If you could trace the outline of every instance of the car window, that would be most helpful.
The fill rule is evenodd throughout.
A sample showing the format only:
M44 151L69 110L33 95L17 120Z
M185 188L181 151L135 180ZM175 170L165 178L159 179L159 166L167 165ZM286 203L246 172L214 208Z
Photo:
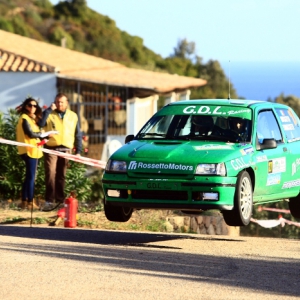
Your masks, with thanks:
M189 139L191 140L202 139L218 141L241 142L247 142L251 141L251 136L252 122L251 120L233 116L226 116L196 115L166 115L164 116L158 116L151 119L148 122L137 135L137 139Z
M278 143L283 141L280 129L275 116L271 110L267 110L269 111L263 111L259 113L257 123L257 134L258 142L262 144L264 139L275 139Z
M165 115L167 116L155 116L150 119L145 125L137 136L138 139L145 138L162 138L166 137L168 131L174 117L175 116L169 115Z
M284 133L289 143L300 139L300 128L299 119L294 112L290 109L286 109L278 108L276 111L282 124L284 131Z

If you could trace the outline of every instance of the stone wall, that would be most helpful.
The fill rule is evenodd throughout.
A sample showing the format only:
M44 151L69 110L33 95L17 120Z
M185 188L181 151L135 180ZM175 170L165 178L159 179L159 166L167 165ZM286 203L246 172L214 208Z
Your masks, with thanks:
M177 216L167 217L165 225L168 232L176 232L181 233L185 232L201 234L214 235L222 235L235 236L239 236L240 232L240 227L233 227L226 225L226 224L221 213L217 214L211 215L193 215Z

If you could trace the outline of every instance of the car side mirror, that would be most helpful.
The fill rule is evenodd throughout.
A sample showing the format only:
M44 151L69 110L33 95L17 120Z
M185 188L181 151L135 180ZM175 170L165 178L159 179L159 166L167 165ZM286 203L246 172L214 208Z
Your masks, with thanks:
M126 144L134 139L134 135L132 133L131 135L127 135L125 138L125 144Z
M277 143L275 139L270 138L267 138L263 139L263 142L258 144L258 150L271 149L277 148Z

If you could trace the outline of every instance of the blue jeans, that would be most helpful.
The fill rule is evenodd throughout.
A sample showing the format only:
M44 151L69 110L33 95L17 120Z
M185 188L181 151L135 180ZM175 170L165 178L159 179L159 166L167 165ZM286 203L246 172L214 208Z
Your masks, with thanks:
M20 157L24 160L26 168L25 180L24 180L22 188L22 201L26 201L31 202L33 201L34 194L35 180L35 176L37 168L38 163L38 159L32 158L27 155L28 154L24 154Z

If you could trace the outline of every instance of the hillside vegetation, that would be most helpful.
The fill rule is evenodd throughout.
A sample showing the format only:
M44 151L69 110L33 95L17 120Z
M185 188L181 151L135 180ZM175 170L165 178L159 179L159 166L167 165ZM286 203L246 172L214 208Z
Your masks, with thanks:
M49 0L0 0L0 29L31 38L85 53L124 64L129 67L140 68L157 72L162 72L206 79L209 83L204 87L192 90L191 98L227 98L229 91L229 83L218 61L211 60L206 63L202 63L202 58L195 53L195 43L182 39L175 45L173 54L165 58L144 46L142 37L133 36L117 28L115 20L94 11L87 6L86 0L76 0L60 1L57 5L53 5ZM231 98L238 98L235 89L231 85L230 90Z

